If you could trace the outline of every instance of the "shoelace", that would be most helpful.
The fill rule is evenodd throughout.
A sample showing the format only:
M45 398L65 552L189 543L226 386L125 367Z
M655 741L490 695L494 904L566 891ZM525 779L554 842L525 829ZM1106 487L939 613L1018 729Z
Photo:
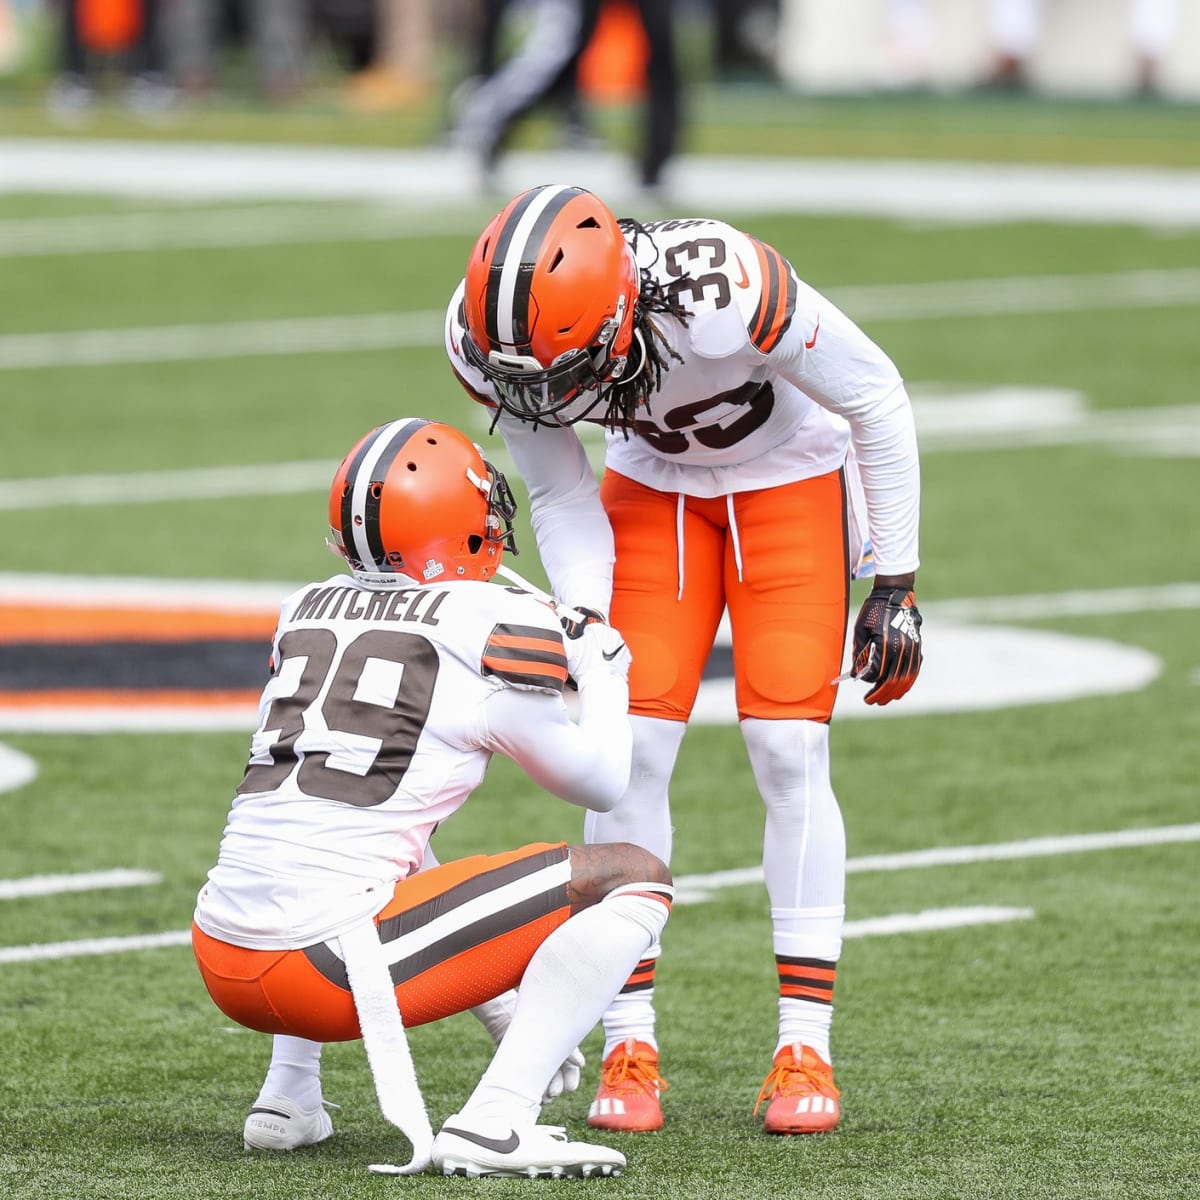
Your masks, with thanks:
M835 1098L841 1095L827 1075L802 1064L793 1058L785 1058L771 1070L763 1084L758 1095L753 1115L757 1116L762 1104L778 1093L785 1094L806 1091L828 1094L830 1090Z
M656 1089L660 1092L668 1091L669 1085L660 1075L650 1059L622 1052L603 1068L602 1085L609 1089L615 1089L623 1085L626 1090L639 1090L650 1092Z

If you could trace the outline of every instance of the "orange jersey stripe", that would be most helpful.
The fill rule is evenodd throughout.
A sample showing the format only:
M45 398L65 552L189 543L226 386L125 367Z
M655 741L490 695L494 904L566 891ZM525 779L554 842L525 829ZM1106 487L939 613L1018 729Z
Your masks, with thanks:
M773 350L789 326L795 311L796 295L796 282L789 263L772 247L755 239L750 238L757 257L761 278L759 301L753 317L746 327L752 343L765 354Z
M554 630L533 626L498 624L492 631L485 645L481 662L482 674L499 676L511 683L553 688L560 691L566 686L567 666L561 634Z

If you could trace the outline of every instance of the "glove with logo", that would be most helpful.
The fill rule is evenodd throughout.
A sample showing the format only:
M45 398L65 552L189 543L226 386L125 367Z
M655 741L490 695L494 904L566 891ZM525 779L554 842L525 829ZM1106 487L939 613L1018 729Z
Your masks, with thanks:
M602 672L626 679L631 661L631 655L622 637L615 629L598 619L586 621L578 637L565 637L564 642L569 677L567 682L578 688L584 683L590 673Z
M592 623L608 624L602 613L592 608L559 606L556 610L558 616L566 638L574 640L582 636L585 628Z
M852 677L876 684L865 696L865 703L883 705L904 695L919 675L923 657L920 629L923 620L916 606L913 590L877 584L864 602L854 626Z

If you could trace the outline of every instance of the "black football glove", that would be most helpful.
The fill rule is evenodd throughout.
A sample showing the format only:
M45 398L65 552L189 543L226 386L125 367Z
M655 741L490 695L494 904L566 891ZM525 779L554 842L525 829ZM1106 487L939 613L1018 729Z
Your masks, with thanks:
M587 625L594 623L608 624L605 618L599 611L581 606L572 608L564 606L558 609L559 620L566 638L573 640L581 637Z
M916 605L913 591L885 585L877 585L864 602L854 626L852 677L876 684L865 696L865 703L883 705L904 695L916 680L922 664L923 655L920 631L922 619Z

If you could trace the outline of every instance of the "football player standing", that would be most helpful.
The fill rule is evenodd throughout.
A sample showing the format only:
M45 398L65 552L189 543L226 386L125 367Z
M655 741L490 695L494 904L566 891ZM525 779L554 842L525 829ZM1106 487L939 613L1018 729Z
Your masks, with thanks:
M830 778L829 725L842 669L852 577L874 571L874 586L856 618L851 675L870 684L867 704L887 704L908 692L922 665L921 622L913 591L918 558L919 464L912 411L901 376L886 354L827 299L800 280L780 251L718 220L618 221L601 199L579 187L548 185L518 195L483 229L448 307L445 344L459 382L487 407L527 485L538 548L556 596L599 622L610 618L633 652L630 685L634 747L630 787L613 810L585 817L586 841L631 841L670 861L669 782L722 614L731 620L738 718L765 813L763 860L778 977L778 1026L773 1061L759 1094L767 1133L804 1134L833 1130L841 1116L830 1048L834 986L844 921L845 834ZM653 995L658 944L649 951L605 1015L604 1066L589 1122L600 1129L657 1130L663 1121ZM599 487L575 429L578 421L598 423L608 431L605 470Z

